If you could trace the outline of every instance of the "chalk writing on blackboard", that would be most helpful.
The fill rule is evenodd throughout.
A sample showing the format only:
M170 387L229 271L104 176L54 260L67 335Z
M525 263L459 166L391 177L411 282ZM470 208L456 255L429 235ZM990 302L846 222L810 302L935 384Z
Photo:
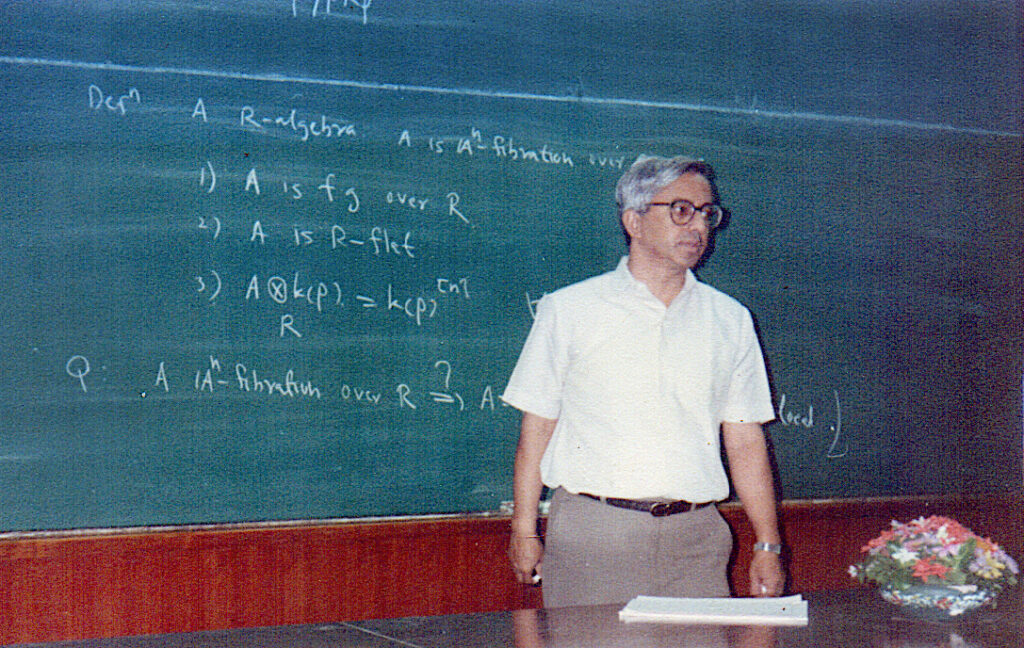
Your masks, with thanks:
M292 16L297 18L301 15L308 15L313 18L324 18L343 15L342 11L346 9L357 13L363 25L368 23L368 13L373 0L307 0L303 2L299 0L290 0Z
M82 355L73 355L68 361L65 368L68 375L77 379L83 392L88 392L87 386L85 380L85 376L91 372L89 360Z
M540 301L546 293L543 293L539 296L531 296L531 293L527 292L525 294L526 305L532 319L536 319L536 310Z
M438 211L446 216L454 218L466 224L471 224L469 219L463 211L461 195L455 191L447 191L441 199L423 195L416 195L406 191L389 190L380 194L385 205L395 208L403 208L418 212L434 211L432 204L444 205ZM315 187L321 197L329 204L343 200L347 211L354 214L361 210L360 191L354 185L344 188L337 183L337 175L331 172L325 174L323 182ZM208 160L199 169L199 186L202 192L212 195L217 187L218 172L212 162ZM243 191L253 196L260 196L264 194L261 172L255 167L251 167L245 174ZM304 200L309 194L306 185L301 181L281 180L282 193L293 201ZM202 227L207 228L205 222L201 221Z
M815 424L814 421L814 405L810 404L806 406L806 410L794 411L787 409L788 404L791 407L787 393L781 393L777 410L777 417L779 422L784 426L797 426L807 428L813 428Z
M129 88L124 94L117 96L105 93L97 84L91 84L88 89L89 108L95 110L100 110L105 109L110 112L116 113L122 116L127 115L127 108L133 101L135 105L141 104L141 97L138 89L134 87Z
M241 108L240 115L240 126L256 132L272 134L280 130L289 131L297 135L300 141L339 139L356 136L357 132L354 124L333 118L329 118L323 114L310 118L299 116L297 109L291 109L287 116L279 115L258 115L254 107L246 105Z
M211 233L214 240L219 238L222 228L222 222L220 218L215 216L208 217L200 216L198 227L203 230L210 230Z
M441 403L456 406L459 411L465 410L465 402L460 393L450 389L450 385L452 372L452 366L450 362L446 360L439 360L434 363L434 367L441 370L444 375L444 384L443 391L430 391L428 396L436 403Z
M197 292L208 296L208 302L214 302L220 294L222 287L222 281L218 272L210 269L209 274L210 282L202 275L198 275L194 278L198 285Z
M313 378L303 376L300 370L293 367L269 368L257 360L226 360L211 354L197 366L183 368L160 360L148 384L167 395L182 389L208 397L236 393L255 398L282 398L292 400L320 400L328 398L368 406L379 406L391 402L403 409L417 410L427 402L461 411L467 410L473 404L478 410L494 411L499 403L493 385L487 384L478 387L458 386L453 380L459 370L448 359L439 359L429 363L430 370L424 378L429 386L416 388L408 382L401 382L389 387L368 384L366 378L343 378L328 385ZM67 373L78 382L77 388L90 395L84 380L91 372L89 360L81 355L73 355L67 362ZM142 399L150 395L146 390L137 392ZM159 399L150 399L151 406L158 407ZM387 401L386 393L393 394L394 401ZM133 377L121 378L133 382Z
M215 190L217 177L216 172L211 162L207 161L205 165L200 168L199 186L204 188L207 193L211 193ZM209 172L209 180L207 180L207 169ZM207 186L207 181L209 182L209 186Z
M826 457L832 459L841 458L847 455L849 451L849 447L842 435L842 409L839 397L838 391L833 391L836 411L836 417L834 425L830 426L833 436L832 442L828 451ZM840 450L840 442L843 443Z
M283 377L266 377L258 372L256 368L250 368L241 363L235 363L234 368L234 378L240 391L258 394L278 395L290 398L303 397L320 399L323 395L322 390L310 381L296 380L294 369L287 369ZM213 389L211 370L207 369L205 373L196 372L196 391L202 391L208 388L212 393ZM217 383L222 386L227 386L231 382L218 378Z
M828 418L829 445L824 454L827 459L837 459L845 457L849 452L849 446L843 434L842 423L842 405L838 391L833 389L830 401L833 411L827 413L831 416L823 417L820 407L816 418L814 403L794 407L793 400L788 393L780 393L776 415L778 423L784 428L793 428L811 431L822 427Z

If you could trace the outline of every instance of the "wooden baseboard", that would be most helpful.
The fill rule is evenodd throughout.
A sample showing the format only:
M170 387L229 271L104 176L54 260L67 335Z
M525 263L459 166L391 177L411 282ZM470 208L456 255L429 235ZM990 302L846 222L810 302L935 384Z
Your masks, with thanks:
M0 544L0 644L132 635L510 609L540 606L540 590L514 583L505 556L509 521L507 517L457 517L432 519L321 522L36 534L5 534ZM934 514L952 515L981 534L990 536L1016 558L1024 552L1020 530L1024 515L1020 493L968 498L950 497L784 502L780 507L781 524L790 553L790 590L799 592L853 587L845 568L856 559L864 542L895 520ZM741 509L732 504L721 507L737 538L731 574L735 592L746 592L752 532Z

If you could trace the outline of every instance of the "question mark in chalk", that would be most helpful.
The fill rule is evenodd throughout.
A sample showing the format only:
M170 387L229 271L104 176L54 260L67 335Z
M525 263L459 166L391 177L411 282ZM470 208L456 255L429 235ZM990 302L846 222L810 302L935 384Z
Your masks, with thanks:
M438 367L444 366L446 371L445 378L445 390L449 389L449 387L452 370L451 364L445 360L439 360L434 364L435 368L440 368Z
M83 391L87 393L87 389L84 377L91 372L89 361L84 356L78 355L73 355L68 361L66 365L66 371L70 376L79 380Z

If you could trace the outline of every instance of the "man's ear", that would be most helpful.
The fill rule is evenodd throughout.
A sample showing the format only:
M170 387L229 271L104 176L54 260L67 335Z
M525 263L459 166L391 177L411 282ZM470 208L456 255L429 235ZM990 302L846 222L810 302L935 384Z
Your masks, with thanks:
M621 220L623 228L631 238L635 238L640 230L640 222L642 217L638 211L633 209L627 209L622 212Z

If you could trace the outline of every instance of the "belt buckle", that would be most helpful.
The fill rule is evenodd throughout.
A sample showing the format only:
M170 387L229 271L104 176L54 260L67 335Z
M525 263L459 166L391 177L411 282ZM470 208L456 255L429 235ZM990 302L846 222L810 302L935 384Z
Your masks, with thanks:
M670 515L672 514L671 503L667 502L656 502L650 506L649 513L655 517L662 517Z

